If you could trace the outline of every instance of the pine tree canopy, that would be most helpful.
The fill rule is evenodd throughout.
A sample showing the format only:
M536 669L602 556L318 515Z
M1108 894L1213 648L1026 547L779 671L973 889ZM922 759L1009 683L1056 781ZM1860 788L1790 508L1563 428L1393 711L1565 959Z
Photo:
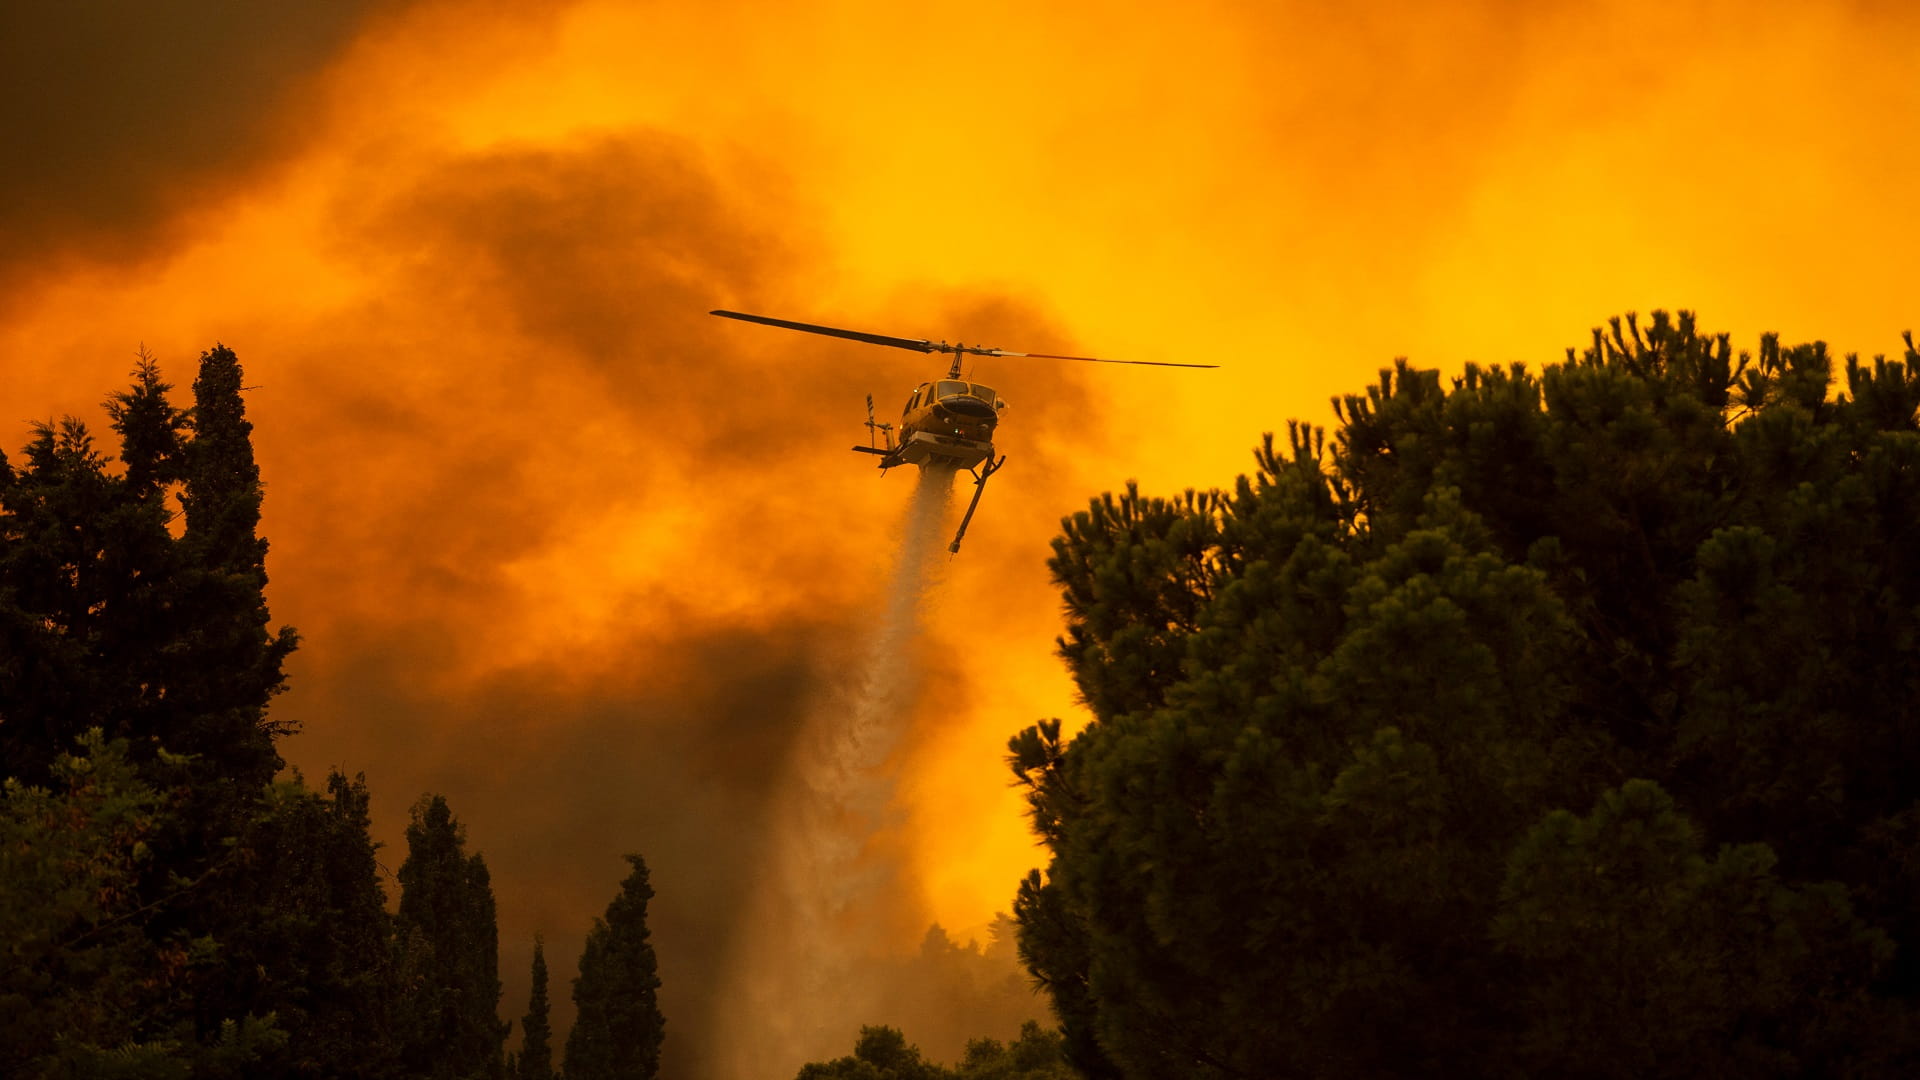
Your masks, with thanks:
M1821 343L1784 348L1769 334L1753 357L1696 330L1692 315L1656 313L1646 327L1629 315L1544 370L1468 368L1454 380L1399 362L1363 393L1337 398L1334 435L1294 423L1232 491L1105 495L1065 521L1049 562L1069 616L1060 650L1095 720L1071 741L1050 721L1013 738L1010 759L1052 860L1020 888L1021 956L1054 998L1070 1059L1089 1077L1911 1075L1920 1057L1920 357L1845 361L1843 390L1830 393L1834 361Z

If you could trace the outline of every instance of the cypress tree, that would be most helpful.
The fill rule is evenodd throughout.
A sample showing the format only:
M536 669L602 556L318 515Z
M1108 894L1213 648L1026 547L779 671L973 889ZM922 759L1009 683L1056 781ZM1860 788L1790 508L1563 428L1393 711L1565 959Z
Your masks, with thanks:
M402 1065L410 1074L448 1080L498 1076L502 1068L502 1050L507 1028L497 1017L499 998L497 927L489 874L481 855L464 853L465 833L441 795L425 795L413 808L406 834L409 853L398 874L402 890L397 919L403 937L414 942L415 986L407 1013L409 1025Z
M194 974L194 1005L202 1027L214 1027L224 1016L274 1013L290 1037L286 1050L290 1070L327 1076L381 1077L392 1074L395 978L388 953L392 927L370 830L370 796L362 775L351 779L336 770L329 775L324 796L295 780L272 784L262 808L235 843L233 864L209 900L206 917L218 943L220 963Z
M632 869L603 918L596 918L583 951L572 992L578 1015L565 1047L564 1073L569 1080L650 1080L657 1075L665 1025L657 1003L659 980L646 922L647 904L653 895L644 861L638 854L625 856Z
M528 1010L522 1021L523 1040L518 1056L516 1074L519 1080L553 1080L548 989L548 972L541 941L537 935L531 971L531 989Z
M188 489L183 499L189 536L208 563L239 572L263 569L266 543L255 535L262 498L262 484L250 444L251 429L241 397L242 371L236 355L222 344L202 354L199 373L192 386L196 402L189 418L194 437L187 459Z
M265 703L284 686L283 662L298 640L288 627L270 635L264 597L266 540L257 535L263 489L250 442L252 426L245 416L240 362L229 348L217 346L203 354L193 388L195 403L187 419L194 438L186 447L182 503L185 513L184 551L193 575L178 608L190 625L184 668L201 676L174 688L178 701L198 714L168 748L202 755L220 769L221 777L253 789L268 782L282 764L272 745L273 736L287 732L267 719Z

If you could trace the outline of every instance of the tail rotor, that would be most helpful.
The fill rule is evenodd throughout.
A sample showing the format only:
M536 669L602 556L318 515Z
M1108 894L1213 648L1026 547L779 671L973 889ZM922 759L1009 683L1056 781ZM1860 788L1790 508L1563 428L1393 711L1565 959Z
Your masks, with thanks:
M877 436L884 436L885 440L884 452L891 453L894 448L892 435L893 424L876 422L873 396L869 393L866 397L867 416L866 425L870 435L870 448L877 450L882 449L875 441Z

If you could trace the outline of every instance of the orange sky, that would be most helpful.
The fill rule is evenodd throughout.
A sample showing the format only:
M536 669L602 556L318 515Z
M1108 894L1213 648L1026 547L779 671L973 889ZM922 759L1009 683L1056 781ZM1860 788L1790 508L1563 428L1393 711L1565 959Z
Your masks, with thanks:
M703 865L717 838L750 836L801 698L858 650L909 485L851 456L867 391L887 410L939 366L920 357L708 319L712 306L1017 349L1228 365L1216 373L982 362L974 370L1014 403L999 442L1009 457L934 608L936 662L900 762L900 837L913 871L907 918L978 932L1038 858L999 760L1008 734L1044 715L1079 716L1050 646L1059 618L1043 565L1058 517L1131 477L1152 491L1230 483L1262 431L1309 419L1399 354L1426 365L1551 360L1611 313L1687 306L1749 347L1763 329L1865 353L1890 350L1915 319L1912 262L1920 227L1920 23L1896 3L1195 3L1179 9L1105 3L572 3L535 16L496 0L420 0L287 15L285 25L136 26L56 57L4 113L28 165L0 224L0 395L19 422L94 409L145 343L183 384L199 351L222 340L246 363L267 499L273 613L304 635L281 711L305 725L285 754L311 776L334 764L369 773L381 835L396 845L405 807L422 789L446 792L496 872L510 1016L531 933L564 943L611 894L625 849L647 853L666 907L681 872L700 897L750 888L749 864Z

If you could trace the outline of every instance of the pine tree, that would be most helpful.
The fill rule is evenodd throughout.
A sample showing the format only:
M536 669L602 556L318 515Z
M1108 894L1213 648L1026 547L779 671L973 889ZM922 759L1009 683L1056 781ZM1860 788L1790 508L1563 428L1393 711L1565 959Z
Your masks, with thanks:
M1065 522L1050 563L1069 615L1061 650L1095 721L1069 742L1054 721L1020 733L1008 748L1052 863L1019 892L1020 954L1055 999L1067 1055L1086 1075L1120 1077L1466 1075L1906 1075L1920 1057L1920 518L1920 356L1847 362L1844 392L1828 394L1835 363L1820 343L1785 348L1769 334L1751 357L1679 315L1596 329L1591 347L1541 371L1469 367L1450 384L1401 360L1363 393L1339 398L1334 436L1300 425L1255 451L1259 471L1226 492L1104 496Z
M548 988L548 969L545 961L542 941L537 936L531 969L531 988L528 1010L522 1021L523 1040L518 1055L515 1073L520 1080L553 1080Z
M646 919L648 902L654 895L642 857L627 855L632 870L602 918L596 918L588 936L573 986L577 1017L566 1043L563 1071L568 1080L650 1080L657 1075L665 1023L657 1004L658 977Z
M402 891L396 921L401 936L415 943L415 986L405 1011L410 1029L404 1036L403 1066L410 1074L444 1080L474 1080L494 1077L502 1071L502 1050L507 1028L497 1017L499 997L497 924L489 874L481 855L464 853L465 833L441 795L426 795L413 807L407 832L408 854L398 873Z

